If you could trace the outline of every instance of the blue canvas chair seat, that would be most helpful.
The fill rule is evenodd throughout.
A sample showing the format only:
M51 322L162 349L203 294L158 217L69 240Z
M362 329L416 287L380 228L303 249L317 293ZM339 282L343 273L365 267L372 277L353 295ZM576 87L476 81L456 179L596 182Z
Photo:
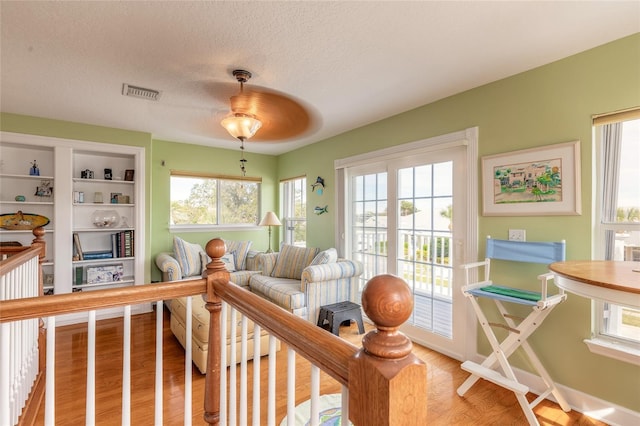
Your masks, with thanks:
M467 360L460 366L471 374L457 391L461 397L481 378L506 388L514 392L529 424L540 425L532 409L551 393L564 411L570 411L570 407L554 383L527 341L528 337L539 327L552 310L566 299L566 295L561 288L557 294L548 295L548 282L554 278L551 273L542 274L537 277L540 282L540 291L531 291L493 283L490 277L491 259L507 261L547 264L565 260L565 242L526 242L499 240L487 238L486 257L484 261L462 265L466 273L466 284L461 290L470 302L482 328L493 350L481 365ZM530 404L526 398L529 388L518 381L508 359L518 348L522 349L546 386L545 390ZM479 297L493 301L505 322L497 323L488 321L478 301ZM509 313L503 302L529 306L532 311L524 318L520 318ZM470 283L469 275L471 270L484 267L484 280ZM496 326L510 332L501 342L494 332Z

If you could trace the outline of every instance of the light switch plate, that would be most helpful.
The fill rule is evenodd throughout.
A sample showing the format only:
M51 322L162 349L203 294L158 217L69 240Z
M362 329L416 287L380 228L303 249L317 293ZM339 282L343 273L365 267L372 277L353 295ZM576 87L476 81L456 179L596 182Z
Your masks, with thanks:
M508 239L512 241L526 241L526 231L523 229L509 229L508 234Z

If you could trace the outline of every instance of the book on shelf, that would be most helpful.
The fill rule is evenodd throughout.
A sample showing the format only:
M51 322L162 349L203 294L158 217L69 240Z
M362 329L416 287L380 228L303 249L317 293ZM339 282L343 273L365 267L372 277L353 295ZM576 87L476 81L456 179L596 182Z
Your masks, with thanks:
M115 257L134 257L134 230L126 230L111 235L111 251Z
M83 260L87 260L106 259L113 258L113 254L111 250L102 250L100 251L88 251L83 253Z
M78 233L73 232L73 243L78 260L83 260L83 254Z
M83 267L76 267L75 270L75 284L78 285L82 285L83 283Z

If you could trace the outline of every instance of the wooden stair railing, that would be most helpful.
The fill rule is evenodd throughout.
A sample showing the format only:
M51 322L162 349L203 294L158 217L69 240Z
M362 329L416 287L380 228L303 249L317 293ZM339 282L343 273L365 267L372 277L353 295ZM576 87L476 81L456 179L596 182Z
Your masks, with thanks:
M363 340L363 348L358 350L355 346L324 330L287 312L255 295L229 283L229 274L220 259L225 253L224 240L212 239L206 246L206 252L212 259L203 275L207 277L206 306L210 313L208 363L205 388L205 421L216 426L220 420L220 364L221 304L223 300L288 345L305 358L348 388L350 420L357 425L377 426L392 425L426 425L427 389L426 365L411 352L412 342L398 330L399 326L409 318L413 307L413 300L407 284L399 278L391 275L381 275L370 280L363 290L362 305L366 314L374 323L377 329L368 333Z
M207 373L205 386L204 417L209 424L218 424L220 417L220 303L224 301L275 336L336 380L348 388L350 417L354 424L371 426L394 425L426 425L427 396L426 391L426 365L411 353L411 342L397 329L411 314L412 298L407 285L401 279L389 275L376 277L369 281L363 292L362 304L366 314L375 323L376 329L365 336L361 349L324 330L229 282L229 275L220 259L224 252L224 241L215 238L207 244L206 251L212 259L203 275L206 279L172 282L5 301L0 301L0 323L151 302L201 294L205 295L208 309L211 315Z
M37 227L32 230L34 237L30 246L14 246L6 245L0 246L0 259L5 260L2 264L0 274L4 276L37 254L39 266L38 272L38 294L43 295L43 279L42 264L46 256L46 243L44 239L45 231L43 227ZM46 332L44 328L44 323L41 319L39 322L38 339L39 356L38 361L38 373L32 387L17 425L34 425L37 411L44 397L45 385L45 372L46 364L45 360L46 336ZM3 313L0 309L0 315Z

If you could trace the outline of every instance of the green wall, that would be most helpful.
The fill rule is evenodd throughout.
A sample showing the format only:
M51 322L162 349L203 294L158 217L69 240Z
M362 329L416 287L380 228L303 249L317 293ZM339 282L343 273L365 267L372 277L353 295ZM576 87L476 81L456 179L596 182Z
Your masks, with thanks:
M248 154L248 175L263 177L262 211L277 210L278 180L306 174L309 185L320 175L325 179L326 187L322 197L308 191L307 245L324 248L334 246L334 160L375 150L479 126L479 156L575 140L581 140L582 196L582 216L514 217L479 217L479 234L505 238L509 228L526 229L529 240L567 239L569 259L588 259L591 253L592 153L591 114L613 111L640 105L640 33L527 72L474 89L337 136L277 157ZM6 131L147 147L147 242L147 274L154 280L160 276L151 261L158 252L171 249L172 234L168 233L168 183L170 169L199 171L237 175L239 150L225 150L152 139L151 134L2 113L0 117L0 129ZM559 383L636 411L640 411L640 368L590 353L581 340L590 337L591 303L586 299L571 294L567 302L559 306L532 338L533 344L550 373ZM236 232L215 232L216 236L238 239L251 239L257 249L267 248L266 230ZM213 235L209 233L180 234L188 240L203 244ZM318 216L312 213L315 205L329 205L329 213ZM480 338L477 351L487 353L488 345Z
M199 243L204 247L208 241L214 237L219 237L236 240L252 240L252 249L266 250L268 246L268 235L265 227L239 231L217 231L180 233L170 234L169 229L169 183L171 170L187 171L239 176L240 172L239 168L240 150L230 150L158 140L152 142L151 159L151 190L152 194L151 209L151 255L153 259L157 253L164 251L172 251L173 236L176 235L190 242ZM277 211L277 202L278 182L276 178L277 161L275 156L245 153L247 161L247 177L262 177L261 194L261 215L270 210ZM152 264L152 279L157 280L161 279L159 270ZM272 235L272 246L277 246L276 235Z
M308 194L308 245L326 247L334 245L334 160L383 148L479 126L479 156L577 140L581 140L582 198L582 214L578 216L502 217L479 217L479 234L482 247L486 234L505 239L509 228L526 229L528 240L567 240L567 259L587 259L591 257L592 149L591 115L640 105L640 34L631 36L530 71L477 88L343 134L280 156L278 166L279 176L284 177L306 171L309 181L319 175L325 178L328 185L322 200L314 194ZM590 337L591 305L590 300L570 294L568 300L555 310L531 339L550 373L559 383L636 411L640 411L640 367L590 353L582 340ZM315 216L312 211L315 205L328 203L330 215ZM482 337L478 343L478 352L486 354L490 349ZM509 270L509 274L525 276L527 271ZM530 270L531 277L544 271ZM520 367L530 369L522 362L515 361ZM521 281L522 286L536 285ZM477 191L481 191L479 174ZM479 246L481 256L485 250Z

